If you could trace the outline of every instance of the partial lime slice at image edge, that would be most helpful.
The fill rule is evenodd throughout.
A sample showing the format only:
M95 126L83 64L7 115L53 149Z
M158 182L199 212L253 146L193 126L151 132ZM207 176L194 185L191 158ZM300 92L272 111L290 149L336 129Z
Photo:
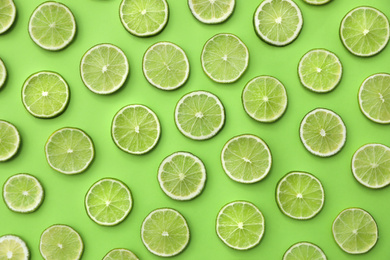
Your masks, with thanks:
M115 248L117 249L113 249L110 251L104 256L103 260L139 260L139 259L134 253L127 249L121 248Z
M7 78L7 70L3 61L0 58L0 91L3 86Z
M13 235L5 235L0 237L0 259L5 259L3 260L10 259L22 260L26 260L30 259L30 253L28 248L25 242L20 237Z
M232 14L234 10L235 4L235 0L225 1L227 0L209 0L205 1L199 0L188 0L188 4L191 11L194 17L199 21L206 24L216 24L221 23L227 20Z
M15 20L16 16L16 8L14 3L13 0L2 0L0 3L0 34L2 34L8 31L12 26Z
M0 162L3 162L8 160L15 156L19 150L21 139L18 129L12 124L4 120L0 120Z
M302 0L305 2L312 5L323 5L328 3L332 1L333 0Z
M322 250L321 248L314 244L309 242L298 242L290 247L285 253L283 257L283 260L327 260L327 258L325 254Z

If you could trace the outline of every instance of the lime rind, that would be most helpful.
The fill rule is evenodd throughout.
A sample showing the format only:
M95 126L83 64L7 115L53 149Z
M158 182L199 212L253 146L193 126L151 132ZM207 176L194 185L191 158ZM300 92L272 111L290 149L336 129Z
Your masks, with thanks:
M8 256L9 249L11 249L21 251L14 255L19 258L17 259L26 260L30 259L30 253L28 248L25 242L20 237L13 235L4 235L0 237L0 258L3 259L10 259ZM25 257L20 256L21 253ZM2 251L7 249L7 252ZM12 245L12 248L5 248L7 247L11 247ZM4 243L8 243L5 246ZM16 252L11 252L14 253Z
M13 24L15 20L16 16L16 7L13 1L14 0L3 0L0 4L0 16L4 17L5 16L9 17L5 24L1 20L0 30L0 34L2 34L9 30ZM3 10L6 9L8 10Z
M322 250L321 248L314 244L309 242L298 242L291 246L285 253L282 260L306 260L310 259L321 260L327 260L327 258L325 254ZM304 247L307 249L302 249L302 247Z
M213 1L209 0L205 1L193 0L188 0L188 4L191 11L194 17L199 21L206 24L216 24L221 23L227 20L232 14L234 10L235 4L235 0L229 0ZM201 5L201 9L197 6Z
M3 86L7 78L7 71L4 63L0 58L0 91Z
M127 249L121 248L111 249L104 257L103 260L139 260L139 259L134 253Z
M0 120L0 130L3 128L2 125L6 126L11 131L13 136L14 136L14 140L8 141L6 142L12 146L10 147L5 147L4 144L4 139L2 144L0 141L0 151L3 153L4 149L8 150L8 154L0 154L0 162L6 161L10 159L15 156L19 149L21 141L20 135L18 129L12 124L4 120ZM0 140L4 138L3 134L5 133L0 132Z
M313 5L323 5L328 3L332 1L333 0L302 0L308 4Z

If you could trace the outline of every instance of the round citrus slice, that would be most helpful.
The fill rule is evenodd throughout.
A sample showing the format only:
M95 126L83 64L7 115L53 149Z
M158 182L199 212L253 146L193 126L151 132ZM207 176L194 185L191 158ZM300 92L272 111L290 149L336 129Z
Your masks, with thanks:
M247 83L243 91L242 96L242 100L244 108L247 114L252 118L260 122L273 122L280 118L284 113L287 107L287 94L285 88L281 82L275 78L270 76L261 76L253 79Z
M374 247L378 239L378 228L376 223L373 217L366 211L362 209L358 208L349 208L342 211L336 218L333 223L332 228L333 237L340 248L344 251L350 254L362 254L367 252Z
M286 215L294 219L303 220L311 219L320 212L324 204L324 191L321 182L314 176L308 173L302 172L291 172L284 176L279 182L276 189L276 201L281 211Z
M367 118L374 122L382 124L390 124L390 97L389 99L390 91L390 74L384 73L380 73L372 75L365 80L360 87L358 97L360 109Z
M366 57L375 55L385 48L389 40L390 32L389 22L386 16L380 11L372 7L362 6L363 7L358 7L350 11L343 19L340 26L340 37L345 47L354 55Z
M78 233L78 232L69 226L65 225L53 225L46 229L42 234L40 240L40 252L42 256L45 260L77 260L81 259L84 247L82 239Z
M189 228L185 219L179 212L173 209L165 208L161 208L153 211L146 217L142 224L141 233L142 242L149 251L158 256L169 257L179 254L185 249L188 244L190 236Z
M176 89L182 86L188 79L190 69L188 59L184 51L178 46L169 42L159 42L149 47L143 58L143 72L148 82L159 89L168 90Z
M196 19L203 23L208 24L215 24L222 23L230 17L234 10L235 4L235 0L188 0L188 4L192 13Z
M0 162L8 160L12 158L17 152L19 148L20 144L20 136L18 131L16 127L12 124L6 121L2 120L0 120Z
M201 59L202 67L207 76L214 81L220 83L231 83L237 81L247 69L249 61L249 52L245 44L236 36L232 34L217 34L207 41L202 50Z
M68 128L63 128L56 131L50 136L46 143L45 148L46 158L50 166L57 171L64 174L75 174L80 173L87 169L94 157L94 147L92 141L88 135L80 129L67 127Z
M259 244L263 236L265 227L265 221L262 213L254 204L244 201L235 201L226 205L219 211L216 222L216 231L219 238L228 246L237 250L247 250L254 247Z
M161 129L159 121L155 113L147 107L143 105L128 105L121 109L114 117L111 130L112 137L116 145L122 150L131 154L144 154L153 149L159 140Z
M57 73L45 71L41 71L30 76L25 82L22 89L22 98L23 104L29 113L38 118L51 118L60 115L65 109L69 101L69 88L65 80Z
M86 194L85 201L85 205L88 216L95 222L100 225L109 226L117 225L125 219L131 211L133 203L131 193L128 187L121 181L109 178L104 178L93 184Z
M5 235L0 237L0 259L9 260L26 260L30 259L29 249L28 248L26 244L20 237L13 235Z
M134 253L129 250L120 248L116 249L114 249L109 252L104 256L103 260L139 260L139 259Z
M283 257L283 260L327 260L327 258L323 251L317 246L311 243L307 242L298 242L290 247L285 253Z
M206 170L204 164L199 158L188 152L175 152L164 159L160 165L158 171L158 180L161 188L166 195L176 200L191 200L200 194L204 187L206 179Z
M317 108L306 115L302 121L300 127L300 138L306 149L313 154L322 157L329 157L339 152L345 144L346 138L346 128L340 116L330 110L321 108Z
M303 25L303 20L301 12L298 6L291 0L264 0L258 7L254 15L254 26L256 32L261 39L270 44L277 46L284 46L294 41L298 37Z
M331 1L333 0L302 0L305 2L312 5L322 5L330 2Z
M123 85L127 78L129 71L129 67L127 58L123 51L115 45L109 44L100 44L93 47L86 52L82 58L80 68L82 80L89 90L98 94L109 94L115 92Z
M301 82L303 86L310 90L314 92L321 93L325 93L330 91L334 89L339 83L341 79L342 73L342 65L338 57L333 53L327 50L321 49L313 49L305 54L301 59L299 63L298 70L299 77Z
M175 110L175 123L181 133L187 137L196 140L205 140L213 137L221 130L224 124L225 116L224 108L220 100L214 95L205 91L196 91L187 94L182 97L177 104Z
M74 37L76 32L76 24L75 19L71 11L68 7L61 3L50 1L43 3L37 7L31 16L28 29L30 36L35 43L42 48L47 50L54 51L61 50L70 44Z
M3 198L8 208L14 212L27 213L35 211L41 204L43 200L44 195L44 191L42 186L38 179L31 175L27 174L17 174L10 177L5 183L3 187Z
M7 77L7 71L5 66L2 60L0 58L0 89L1 89L5 82Z
M5 33L13 24L15 20L16 16L16 8L14 3L13 0L4 0L0 1L0 34Z
M152 36L157 34L163 30L168 21L169 12L168 7L166 0L122 0L120 7L120 18L123 25L127 31L134 35L139 37L143 37Z

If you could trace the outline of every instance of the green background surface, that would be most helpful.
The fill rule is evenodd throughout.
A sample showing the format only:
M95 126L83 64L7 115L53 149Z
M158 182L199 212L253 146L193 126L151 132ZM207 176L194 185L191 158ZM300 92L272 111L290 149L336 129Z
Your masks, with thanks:
M304 24L300 36L291 44L285 47L271 47L256 36L252 24L253 14L261 0L238 0L233 15L222 25L206 25L199 22L192 16L185 0L168 0L170 14L166 28L159 35L148 38L138 38L126 32L119 19L119 0L91 0L63 1L74 13L77 24L77 34L72 44L62 51L52 52L41 49L30 38L27 30L29 17L42 0L15 0L17 16L14 26L5 34L0 35L0 56L7 67L9 76L5 85L0 91L0 118L11 122L19 129L22 140L20 152L11 160L0 164L0 185L16 173L31 173L41 181L45 190L45 201L35 213L19 214L10 211L2 201L0 205L0 235L12 233L21 236L29 246L33 259L41 259L39 251L39 238L44 229L53 224L68 224L79 232L85 244L83 259L100 259L111 249L121 247L130 249L142 259L156 259L160 258L148 252L141 242L140 231L142 221L152 210L162 207L171 207L181 212L187 219L191 233L191 240L186 250L174 259L280 259L289 246L299 241L310 241L321 247L330 259L390 259L390 229L390 188L371 190L360 185L354 178L351 171L351 159L354 152L363 144L374 142L390 145L388 125L380 125L369 121L360 111L357 100L358 88L366 77L379 72L390 72L390 47L385 48L379 55L368 58L360 58L352 55L344 48L339 38L339 25L344 15L354 7L368 5L376 7L390 17L390 4L388 0L335 0L325 6L309 6L301 0L296 0L303 14ZM248 185L237 183L229 179L222 169L219 156L223 146L231 137L245 133L255 134L267 142L273 155L273 164L269 175L259 183ZM196 141L188 139L177 130L173 119L176 102L185 94L195 90L208 90L220 98L226 109L226 124L218 135L208 141ZM155 149L145 155L138 156L127 154L116 147L111 138L110 131L111 121L116 112L125 105L138 103L148 105L160 119L162 130L161 138ZM80 58L88 49L99 43L111 43L121 47L129 59L130 71L128 79L120 91L108 96L95 95L83 85L79 71ZM264 237L257 247L243 252L230 249L220 241L215 232L215 217L222 206L234 200L248 200L257 205L264 215L266 224ZM275 203L275 187L281 177L293 170L308 171L322 180L325 191L325 204L322 211L313 219L306 221L293 220L282 214ZM212 82L202 71L200 57L203 44L214 35L222 32L235 33L249 47L250 57L248 70L236 83L225 85ZM203 194L188 202L173 201L162 192L157 181L157 169L163 158L176 151L189 151L201 158L207 168L207 181ZM93 163L83 174L66 176L51 169L45 159L44 146L49 135L58 129L66 126L82 128L93 139L96 154ZM188 55L191 68L189 81L177 91L165 92L150 85L142 74L142 57L147 48L158 41L171 41L182 47ZM50 70L60 73L69 84L71 95L69 106L63 114L53 119L38 119L29 114L21 102L21 90L24 80L31 74L41 70ZM132 191L135 206L123 223L113 227L101 227L87 217L84 207L84 197L91 184L104 177L115 177L125 182ZM319 158L306 151L299 138L299 125L304 115L316 107L330 108L342 117L347 127L347 141L340 153L330 158ZM332 223L337 214L347 207L360 207L371 213L377 222L380 236L377 245L367 254L354 256L346 254L336 245L331 232ZM256 122L245 113L241 101L241 93L248 80L260 75L270 75L276 77L285 85L288 96L288 107L283 117L275 123L267 124ZM332 93L318 94L308 91L300 84L297 74L297 66L301 57L311 48L325 48L337 54L342 62L344 71L341 83Z

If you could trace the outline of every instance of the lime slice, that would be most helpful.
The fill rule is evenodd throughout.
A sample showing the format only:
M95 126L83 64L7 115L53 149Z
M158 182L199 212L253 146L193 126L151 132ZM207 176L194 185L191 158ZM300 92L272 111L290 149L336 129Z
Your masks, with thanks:
M131 193L128 187L121 181L109 178L104 178L93 184L86 194L85 201L85 205L88 216L95 222L100 225L109 226L117 225L125 219L131 211L133 203Z
M244 108L247 114L252 118L260 122L273 122L280 118L284 113L287 107L287 94L285 88L281 82L275 78L270 76L261 76L253 79L247 83L243 91L242 96L242 100Z
M114 249L107 253L103 259L104 260L139 260L139 259L134 253L129 250L125 249L121 249L117 248L119 249Z
M201 59L202 67L207 76L217 83L231 83L237 81L246 70L249 62L249 52L245 44L236 36L232 34L217 34L207 41L202 50Z
M333 0L302 0L305 2L312 5L322 5L330 2L331 1Z
M265 178L271 169L272 161L271 153L267 145L263 140L256 136L247 134L234 137L227 142L224 146L221 155L221 160L224 171L234 181L242 183L252 183L257 182Z
M244 201L235 201L226 205L219 211L216 222L216 231L219 238L228 246L237 250L246 250L254 247L259 244L264 234L265 222L264 218L260 210L252 203Z
M38 118L51 118L60 115L65 109L69 101L69 88L66 82L59 74L53 72L43 71L31 75L25 82L22 89L22 100L25 107L29 113Z
M324 204L324 191L321 182L314 176L308 173L302 172L291 172L284 176L279 182L276 189L276 201L281 211L286 215L294 219L303 220L311 219L320 212Z
M321 108L317 108L306 115L302 121L300 127L300 138L306 149L313 154L322 157L329 157L339 152L345 144L346 138L346 128L340 116L330 110Z
M158 174L158 180L161 188L166 195L176 200L191 200L200 194L204 187L206 179L206 170L204 164L199 158L188 152L175 152L164 159L159 167Z
M94 147L92 141L88 135L80 129L67 127L69 128L63 128L56 131L50 136L46 143L45 148L46 158L50 166L55 170L64 174L76 174L81 172L88 168L94 157Z
M342 211L336 218L333 223L332 227L332 231L334 239L341 249L350 254L362 254L367 252L374 247L378 239L378 228L376 223L372 216L366 211L362 209L358 208L349 208Z
M5 183L3 187L3 198L8 208L13 211L23 213L27 213L35 211L41 204L43 200L44 195L44 191L42 186L38 179L31 175L27 174L18 174L10 177Z
M291 0L264 0L258 7L254 16L254 24L255 30L259 37L267 43L277 46L284 46L294 41L298 37L303 25L303 20L301 12L298 6Z
M17 152L19 148L20 144L20 136L18 131L16 127L10 123L6 121L2 120L0 120L0 162L8 160L12 158Z
M390 30L389 22L386 16L380 11L372 7L361 6L363 7L358 7L350 11L343 19L340 26L340 37L345 47L354 55L366 57L375 55L385 48L389 40Z
M0 58L0 89L1 89L5 82L7 77L7 71L5 66L2 60Z
M159 121L155 113L147 107L143 105L128 105L121 109L114 117L111 130L112 137L116 145L122 150L131 154L144 154L153 149L159 140L161 129Z
M196 19L203 23L208 24L215 24L222 23L230 17L234 10L235 4L235 0L188 0L188 4L192 13Z
M156 255L164 257L168 257L176 255L182 252L186 247L189 241L190 235L189 228L185 219L178 211L167 208L161 208L153 211L146 217L142 224L141 233L142 242L149 251Z
M163 30L168 21L168 17L169 13L168 6L166 0L122 0L120 7L120 18L123 25L127 31L134 35L139 37L143 37L152 36L157 34Z
M72 13L68 7L61 3L49 1L50 2L45 2L37 7L33 13L30 19L28 28L30 36L35 43L42 48L47 50L54 51L61 50L70 44L74 37L76 32L76 23Z
M283 257L283 260L327 260L327 258L323 251L317 246L311 243L307 242L298 242L290 247L285 253Z
M187 81L189 74L189 63L185 52L178 46L169 42L159 42L149 47L143 58L143 73L150 84L160 89L167 90L171 90L179 88Z
M366 144L359 148L354 154L352 160L352 171L354 176L358 182L367 187L375 189L382 188L390 184L390 148L384 145L380 144Z
M1 1L0 2L0 34L1 34L7 31L12 25L13 24L16 17L16 8L14 3L13 0L3 0Z
M85 85L93 92L99 94L109 94L115 92L123 85L127 78L129 71L129 67L127 58L123 51L115 45L109 44L100 44L93 47L86 52L82 58L80 67L81 77Z
M20 237L12 235L5 235L1 237L0 238L0 259L17 260L26 260L30 259L29 251L27 246L26 244Z
M380 74L375 74L367 78L362 84L359 90L358 96L360 109L366 117L374 122L382 124L390 124L390 97L389 99L390 91L390 74L384 73L378 73Z
M222 128L224 124L225 116L224 108L220 100L214 95L205 91L196 91L187 94L182 97L177 104L175 110L175 123L181 133L187 137L196 140L206 140L216 135Z
M314 92L321 93L325 93L330 91L334 89L339 83L341 79L342 73L342 65L338 57L333 53L327 50L323 49L313 49L305 54L300 60L298 68L298 72L300 80L304 87Z
M74 229L69 226L65 225L53 225L46 229L42 234L40 240L40 252L42 256L45 260L77 260L81 258L83 251L83 243L82 239L78 233Z

